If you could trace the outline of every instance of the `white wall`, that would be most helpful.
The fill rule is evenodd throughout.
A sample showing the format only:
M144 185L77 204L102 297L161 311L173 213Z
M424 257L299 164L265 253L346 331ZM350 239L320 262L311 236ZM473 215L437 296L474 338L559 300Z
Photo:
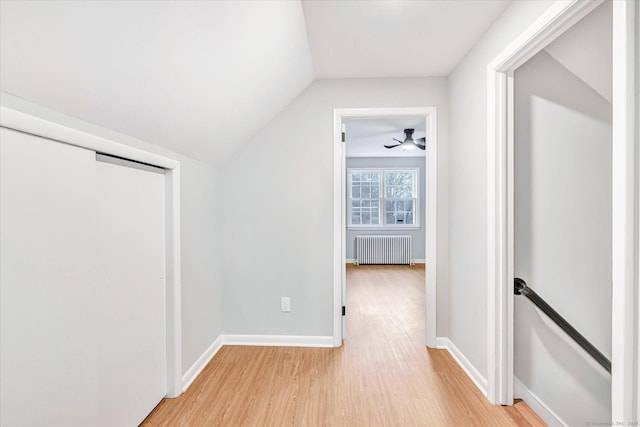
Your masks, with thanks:
M447 273L447 182L448 104L447 82L445 78L419 79L351 79L317 80L312 84L233 157L223 169L223 239L225 243L223 259L223 331L227 334L269 334L315 336L332 336L332 317L333 159L333 108L434 106L438 108L439 179L438 198L438 307L438 334L446 336ZM291 296L291 313L280 313L280 296Z
M521 278L603 353L611 360L611 238L611 171L611 104L597 92L543 50L515 71L515 276ZM566 423L576 425L611 419L611 376L594 362L586 352L577 346L524 297L515 297L514 356L515 376ZM591 46L577 45L573 50L589 50Z
M612 56L613 52L612 33L612 1L606 1L582 19L549 45L544 50L571 72L587 84L608 101L612 102ZM575 48L581 44L590 48L586 49Z
M425 231L426 223L426 207L427 207L425 178L426 174L425 161L425 157L347 157L346 162L347 168L419 168L418 188L420 196L419 211L419 226L414 229L383 229L385 230L351 228L347 227L346 238L346 260L355 259L355 236L360 235L408 235L412 236L412 255L413 259L422 260L426 259Z
M182 233L181 238L182 260L182 354L183 374L187 371L221 333L221 269L220 252L221 248L220 221L220 175L218 169L206 164L156 146L39 106L0 91L0 103L4 106L38 117L115 141L181 161L181 207Z
M449 295L449 337L454 344L480 373L486 377L487 369L487 285L486 184L487 173L486 168L487 149L486 140L487 66L489 62L548 8L554 2L541 0L525 1L512 2L449 77L450 105L449 186Z

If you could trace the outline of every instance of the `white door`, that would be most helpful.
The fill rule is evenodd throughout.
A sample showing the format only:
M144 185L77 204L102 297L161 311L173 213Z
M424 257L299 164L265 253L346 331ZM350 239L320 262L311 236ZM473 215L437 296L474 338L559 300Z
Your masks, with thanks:
M0 426L73 426L88 425L99 404L96 386L96 362L98 342L95 335L95 326L100 317L93 308L99 305L99 295L90 285L94 276L95 251L93 247L95 226L94 190L95 154L91 151L2 128L0 132Z
M101 337L101 368L106 374L99 383L101 406L100 422L107 426L132 426L140 424L166 393L166 380L164 248L164 170L140 166L130 162L107 163L110 159L99 156L96 166L97 224L97 281L104 311L104 327L96 331Z
M157 173L97 162L95 152L2 128L0 137L0 426L136 426L165 394L164 211L164 175Z

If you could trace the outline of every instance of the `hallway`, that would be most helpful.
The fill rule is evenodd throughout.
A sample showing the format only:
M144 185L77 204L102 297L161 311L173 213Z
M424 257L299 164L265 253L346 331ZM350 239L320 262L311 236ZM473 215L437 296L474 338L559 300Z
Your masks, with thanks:
M424 266L348 266L347 338L342 348L312 348L224 346L182 397L175 399L164 399L142 425L146 426L175 425L198 426L224 425L229 426L324 426L497 426L530 425L524 420L515 421L508 414L516 412L491 405L460 368L446 350L424 349Z

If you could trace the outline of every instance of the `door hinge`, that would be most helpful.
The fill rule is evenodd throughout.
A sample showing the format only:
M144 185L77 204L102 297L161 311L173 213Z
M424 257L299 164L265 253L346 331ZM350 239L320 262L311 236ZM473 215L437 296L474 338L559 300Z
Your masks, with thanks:
M346 142L346 134L347 133L343 132L341 134L341 142Z
M346 314L346 307L344 306L342 306L342 316L345 316Z

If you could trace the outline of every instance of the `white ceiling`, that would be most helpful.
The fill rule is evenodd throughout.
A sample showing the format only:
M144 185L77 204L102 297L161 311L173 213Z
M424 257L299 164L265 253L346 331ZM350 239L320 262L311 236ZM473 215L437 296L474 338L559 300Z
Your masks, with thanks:
M570 29L549 45L545 49L549 54L571 72L590 86L607 101L612 102L612 2L605 2L577 23Z
M402 147L397 147L390 149L385 148L384 144L391 145L396 144L392 138L398 139L402 141L406 138L403 129L414 128L413 139L425 137L425 117L406 117L404 118L349 118L344 120L346 137L346 157L425 157L425 151L416 148L404 151ZM427 146L430 141L426 140Z
M313 80L313 69L306 36L302 7L299 2L143 1L2 1L0 13L0 86L2 90L67 114L214 164L222 163L291 101Z
M455 67L492 23L505 10L509 0L434 0L426 1L404 0L350 1L337 0L303 0L304 13L316 78L338 78L448 76Z
M0 0L0 89L43 106L213 164L222 164L298 95L314 78L335 77L444 76L448 74L507 5L508 0L406 1L254 1L14 1Z

